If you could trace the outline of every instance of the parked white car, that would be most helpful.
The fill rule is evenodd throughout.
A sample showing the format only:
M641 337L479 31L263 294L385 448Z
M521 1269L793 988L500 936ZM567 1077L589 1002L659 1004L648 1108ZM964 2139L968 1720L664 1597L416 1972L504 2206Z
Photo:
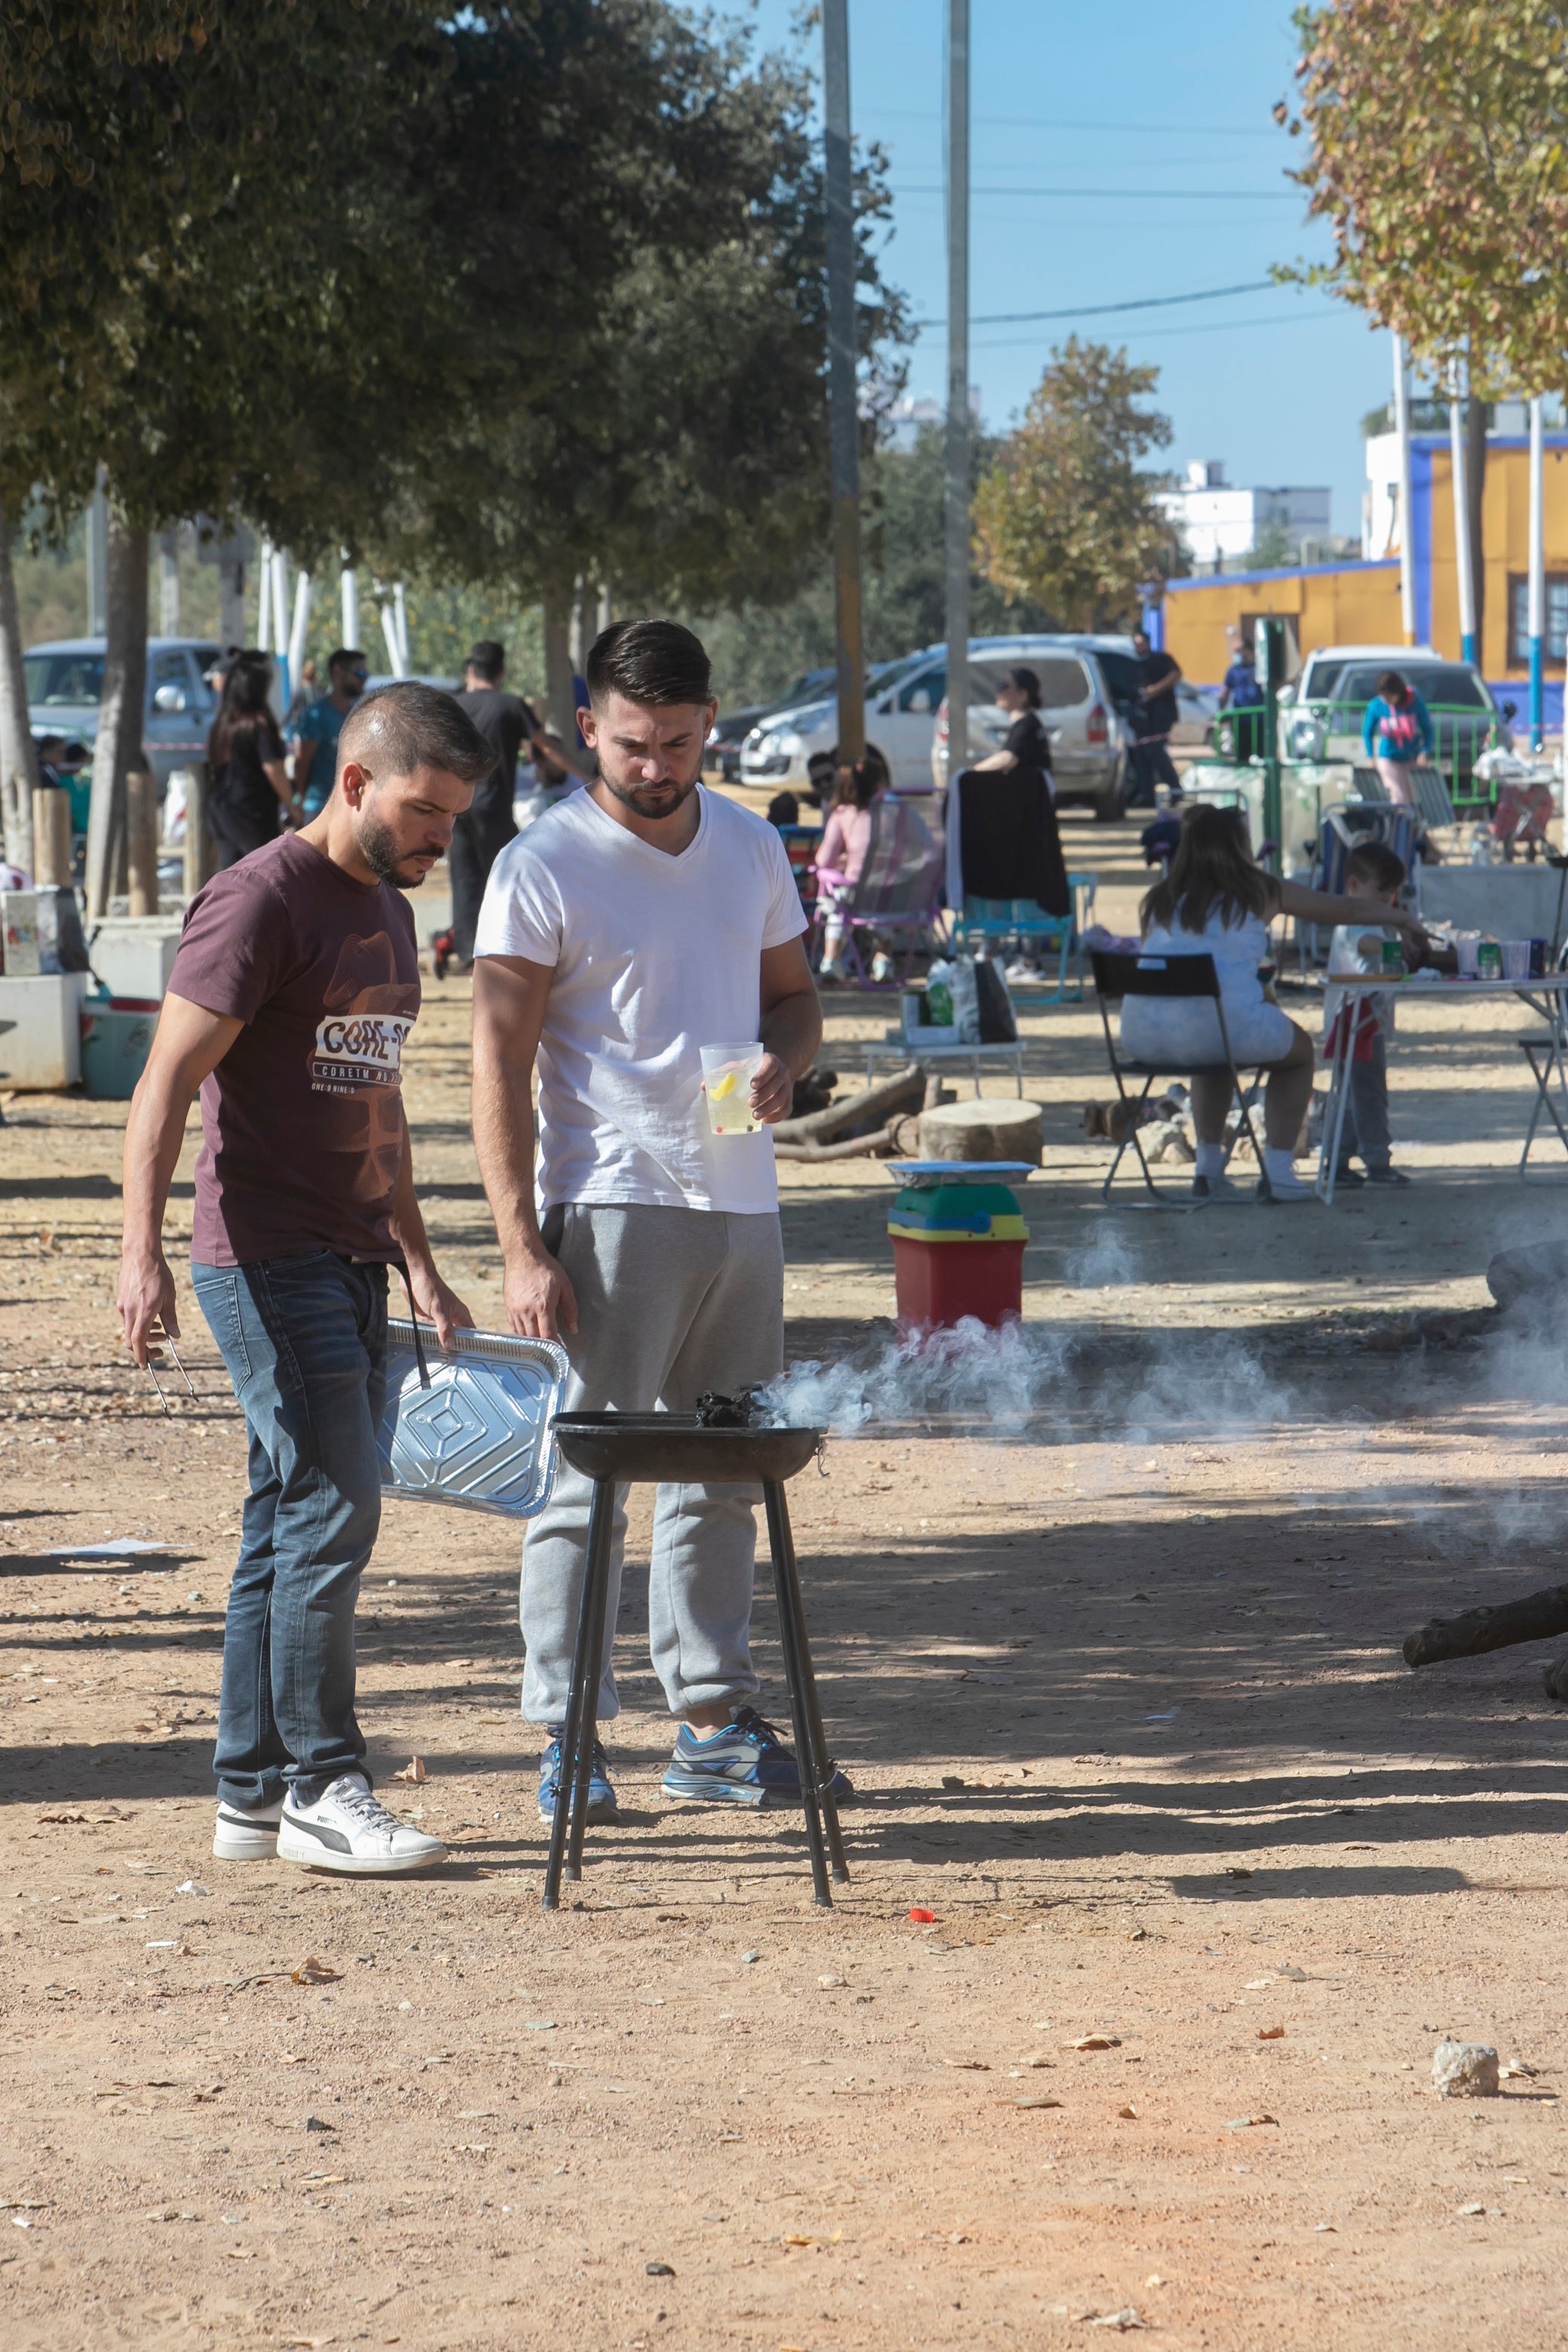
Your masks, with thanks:
M1001 670L1020 662L1035 668L1064 657L1071 667L1057 681L1059 691L1075 698L1050 706L1064 712L1058 790L1065 799L1106 803L1106 814L1114 814L1111 799L1120 795L1124 757L1116 682L1105 674L1100 649L1131 670L1132 656L1130 639L1061 635L971 639L972 679L983 670L992 688ZM886 759L896 792L926 794L946 781L943 769L932 772L940 711L946 693L946 646L937 644L876 672L864 710L867 740ZM807 761L818 751L831 751L837 739L837 702L830 696L771 716L747 737L740 761L742 782L773 786L805 784Z
M971 661L970 756L982 757L1001 745L1012 722L994 698L1008 670L1021 665L1032 669L1041 683L1041 718L1051 744L1056 798L1058 805L1089 804L1100 821L1112 821L1121 814L1125 784L1125 746L1114 698L1099 656L1079 642L1020 640L1002 655ZM931 752L931 772L935 789L944 789L948 779L948 703L944 697L939 709Z
M1280 691L1281 729L1285 756L1297 761L1363 760L1363 719L1384 671L1395 669L1423 698L1433 719L1436 762L1456 789L1467 790L1477 761L1494 742L1510 750L1514 704L1498 705L1478 666L1447 658L1427 646L1347 645L1319 647L1309 654L1299 679Z

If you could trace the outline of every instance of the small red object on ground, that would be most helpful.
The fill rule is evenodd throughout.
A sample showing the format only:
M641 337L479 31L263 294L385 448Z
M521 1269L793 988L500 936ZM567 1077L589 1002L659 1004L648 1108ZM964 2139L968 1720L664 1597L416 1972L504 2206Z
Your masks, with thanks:
M921 1908L911 1908L908 1915L910 1921L915 1923L934 1924L936 1916L931 1911Z

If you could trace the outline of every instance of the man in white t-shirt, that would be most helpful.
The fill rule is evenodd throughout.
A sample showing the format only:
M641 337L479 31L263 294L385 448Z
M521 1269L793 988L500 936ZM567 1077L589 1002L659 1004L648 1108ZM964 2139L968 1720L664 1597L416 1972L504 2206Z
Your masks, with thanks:
M821 1014L802 941L805 918L777 831L699 783L702 748L715 715L707 656L695 635L673 623L639 620L602 632L585 664L590 708L577 714L600 776L531 824L496 861L479 922L475 958L474 1136L502 1248L509 1326L517 1334L560 1339L573 1362L567 1410L690 1411L703 1391L731 1391L775 1377L783 1364L782 1249L771 1135L711 1136L701 1090L700 1048L757 1039L766 1050L751 1093L762 1122L783 1119L821 1040ZM800 1801L796 1761L750 1702L759 1690L747 1643L753 1575L755 1491L731 1486L671 1486L658 1488L649 1589L650 1651L679 1731L664 1787L672 1795L713 1802ZM523 1716L546 1726L539 1811L552 1817L586 1544L591 1482L563 1465L550 1504L529 1531L522 1575ZM617 1510L599 1717L619 1712L610 1664L625 1519ZM602 1751L595 1752L591 1809L602 1818L616 1808ZM539 1166L531 1088L538 1060Z

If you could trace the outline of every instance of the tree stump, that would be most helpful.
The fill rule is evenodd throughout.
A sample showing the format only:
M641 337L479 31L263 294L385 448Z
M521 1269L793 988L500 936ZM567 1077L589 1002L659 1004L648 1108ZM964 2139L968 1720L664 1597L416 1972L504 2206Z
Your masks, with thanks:
M921 1112L919 1129L921 1156L926 1160L1012 1161L1038 1166L1042 1151L1041 1107L1034 1102L1002 1098L983 1098L942 1105Z

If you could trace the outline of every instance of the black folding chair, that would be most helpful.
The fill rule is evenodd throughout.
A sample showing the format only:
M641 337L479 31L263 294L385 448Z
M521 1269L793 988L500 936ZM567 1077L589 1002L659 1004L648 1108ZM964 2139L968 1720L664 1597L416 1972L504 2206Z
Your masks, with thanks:
M1089 950L1110 1064L1121 1102L1131 1108L1132 1121L1120 1141L1101 1189L1101 1199L1109 1199L1110 1187L1130 1143L1135 1151L1152 1206L1185 1209L1205 1206L1203 1200L1178 1199L1154 1182L1141 1142L1139 1118L1156 1078L1226 1071L1239 1109L1241 1125L1252 1147L1259 1171L1261 1198L1273 1197L1229 1037L1216 971L1211 954L1155 957ZM1215 1007L1224 1059L1207 1064L1148 1063L1122 1056L1111 1024L1111 1010L1131 996L1168 1000L1208 1000ZM1142 1078L1142 1088L1134 1095L1125 1082ZM1263 1065L1254 1085L1262 1079Z

